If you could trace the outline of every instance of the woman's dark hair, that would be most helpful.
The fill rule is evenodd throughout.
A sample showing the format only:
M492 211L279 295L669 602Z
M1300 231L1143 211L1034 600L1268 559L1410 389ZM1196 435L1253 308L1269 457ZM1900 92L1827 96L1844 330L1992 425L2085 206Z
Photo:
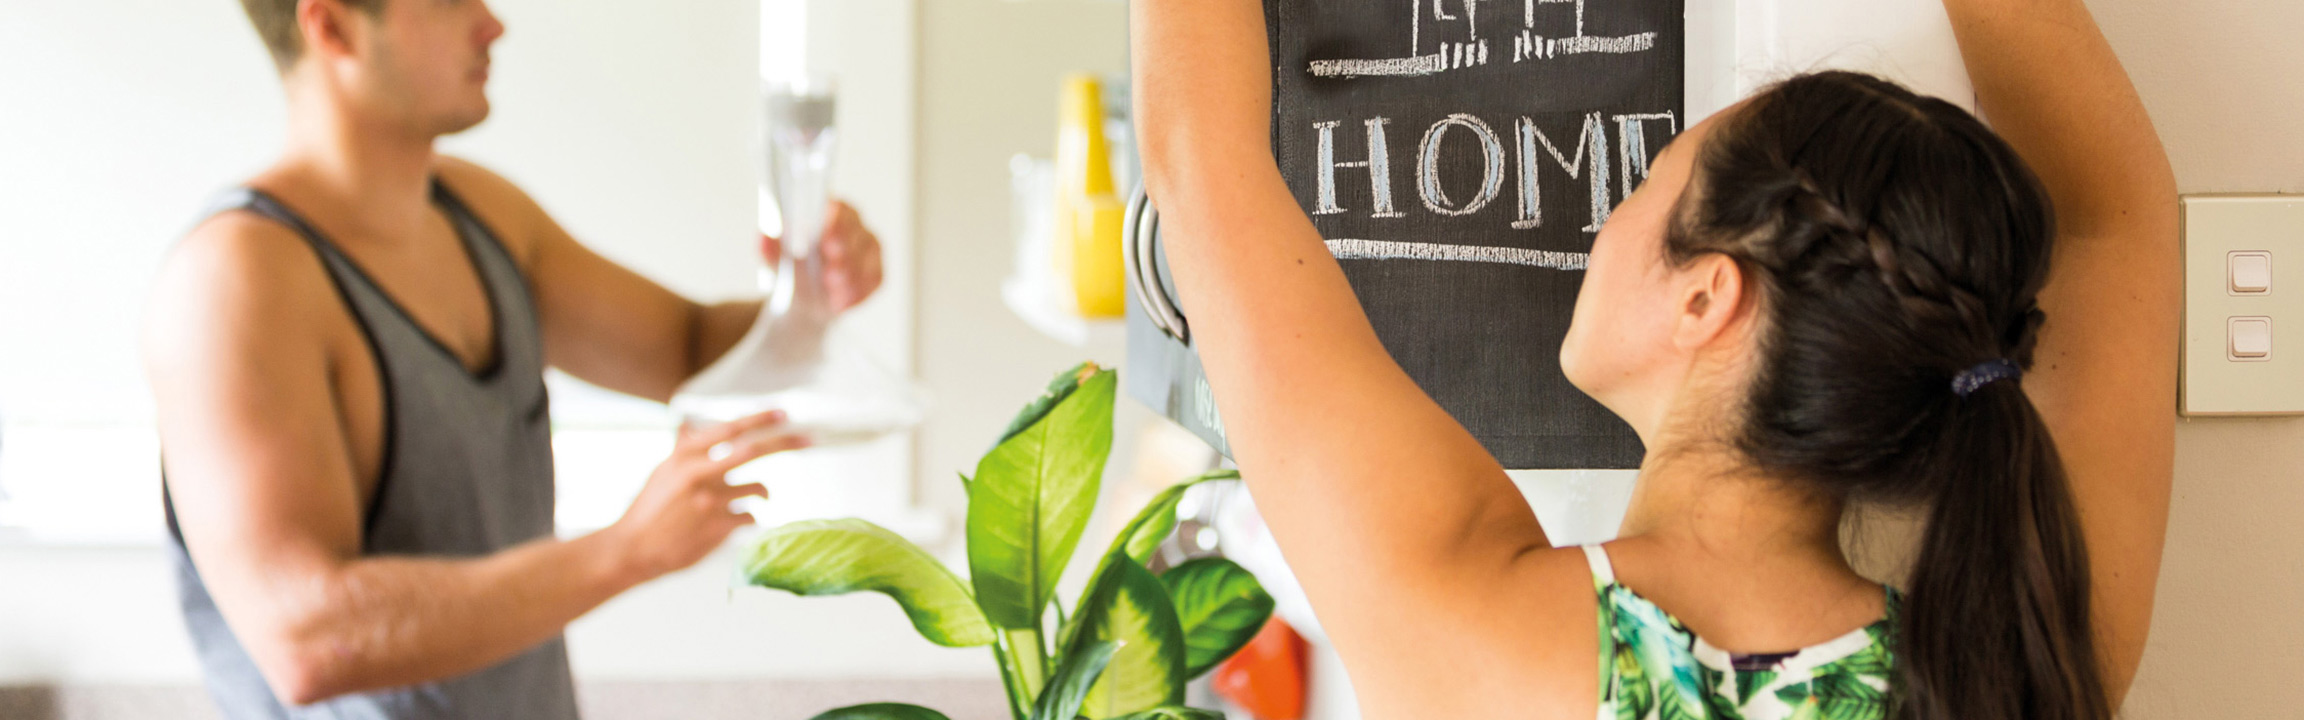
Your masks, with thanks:
M1909 720L2104 720L2110 716L2094 649L2087 557L2067 481L2050 434L2018 382L2004 379L1959 396L1952 381L1965 370L2001 358L2028 369L2042 316L2035 301L2048 273L2054 218L2044 189L2010 146L1963 109L1868 75L1831 71L1784 80L1727 115L1699 150L1692 179L1667 230L1666 253L1675 264L1714 252L1735 260L1753 288L1762 322L1758 364L1734 446L1761 469L1851 501L1924 504L1932 508L1892 649L1897 659L1892 716Z

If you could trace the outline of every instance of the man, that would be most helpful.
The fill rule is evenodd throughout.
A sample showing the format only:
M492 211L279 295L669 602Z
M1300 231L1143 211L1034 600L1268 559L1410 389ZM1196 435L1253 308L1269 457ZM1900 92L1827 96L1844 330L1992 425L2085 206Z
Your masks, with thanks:
M479 166L433 154L435 138L474 126L487 115L488 48L504 29L481 0L242 0L279 68L290 109L287 151L224 211L203 222L176 246L159 274L144 337L147 373L156 394L184 609L211 691L229 718L575 718L562 632L565 624L628 588L698 561L751 519L728 505L763 488L728 485L723 473L761 455L805 445L771 413L686 433L619 522L566 542L552 538L552 470L542 369L548 364L603 387L661 401L738 340L758 312L758 303L699 306L585 250L518 188ZM880 283L878 244L850 209L839 207L822 241L834 305L853 306Z

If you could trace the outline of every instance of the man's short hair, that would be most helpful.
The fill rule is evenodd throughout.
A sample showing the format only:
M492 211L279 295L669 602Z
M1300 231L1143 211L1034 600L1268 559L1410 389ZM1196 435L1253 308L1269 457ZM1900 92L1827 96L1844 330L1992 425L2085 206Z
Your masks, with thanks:
M300 0L241 0L244 9L279 70L284 73L300 58L303 48L297 17L297 10ZM380 13L385 0L339 0L345 5L357 8L373 18Z

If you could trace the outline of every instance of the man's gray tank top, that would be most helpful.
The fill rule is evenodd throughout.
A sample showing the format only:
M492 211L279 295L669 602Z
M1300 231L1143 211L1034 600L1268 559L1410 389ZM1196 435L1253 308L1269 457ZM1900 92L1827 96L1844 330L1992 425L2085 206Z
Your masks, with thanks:
M247 210L296 230L318 255L346 308L362 330L383 384L384 446L378 483L366 506L363 532L364 554L473 558L553 533L554 477L540 335L527 281L495 236L445 187L434 182L434 201L447 214L487 291L495 333L495 364L476 374L423 329L357 265L312 226L274 198L254 190L235 191L222 208ZM210 691L226 717L235 720L424 720L458 718L501 720L568 720L578 717L563 638L557 637L490 668L434 683L342 696L301 708L280 704L219 611L186 552L170 502L168 517L183 612Z

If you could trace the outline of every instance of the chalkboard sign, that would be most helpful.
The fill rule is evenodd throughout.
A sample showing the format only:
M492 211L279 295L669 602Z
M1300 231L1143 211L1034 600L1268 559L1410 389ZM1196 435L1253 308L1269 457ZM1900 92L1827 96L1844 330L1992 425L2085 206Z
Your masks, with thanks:
M1556 362L1593 237L1614 207L1645 179L1654 154L1683 128L1683 0L1265 0L1274 70L1273 150L1291 190L1341 263L1386 348L1423 389L1472 431L1507 468L1636 468L1642 448L1629 427L1568 383ZM1224 449L1223 431L1189 342L1189 320L1172 312L1173 288L1156 245L1156 213L1142 212L1133 223L1131 285L1140 301L1130 308L1130 392Z

